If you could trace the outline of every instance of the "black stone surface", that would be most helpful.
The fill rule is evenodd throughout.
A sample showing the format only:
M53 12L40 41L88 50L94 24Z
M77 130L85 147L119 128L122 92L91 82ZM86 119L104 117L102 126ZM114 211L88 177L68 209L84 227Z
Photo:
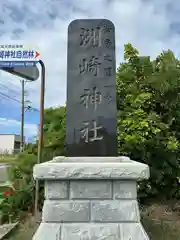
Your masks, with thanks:
M115 50L115 29L113 24L111 21L104 19L84 19L71 22L68 29L68 49L67 72L67 97L66 136L66 156L117 156L117 142L116 117L117 113L116 104L116 73Z

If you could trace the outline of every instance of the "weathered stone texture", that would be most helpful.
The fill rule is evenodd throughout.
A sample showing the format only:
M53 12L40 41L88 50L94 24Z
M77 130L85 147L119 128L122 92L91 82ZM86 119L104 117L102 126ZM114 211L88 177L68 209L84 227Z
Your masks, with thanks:
M93 199L97 198L104 199L111 199L112 197L112 181L103 180L99 181L83 180L85 181L71 181L70 184L70 198L73 199Z
M91 220L98 222L139 222L140 220L138 208L137 201L133 200L129 200L125 201L121 200L115 200L111 201L105 200L103 201L93 201L91 204Z
M61 224L59 223L41 223L37 231L33 237L33 239L31 240L60 240L61 238Z
M122 239L123 240L149 240L149 238L146 233L144 229L141 224L142 223L124 223L119 225L120 229L120 240Z
M73 179L101 179L119 179L117 180L124 179L132 180L143 179L149 179L149 167L145 164L140 163L130 160L122 161L122 157L111 157L111 161L106 161L102 162L102 156L99 162L97 157L97 162L91 162L89 158L85 157L80 159L82 160L79 162L72 161L71 158L67 158L67 161L59 162L58 158L56 162L46 163L35 165L33 174L35 179L53 180L60 179L64 179L68 180Z
M113 223L71 223L70 224L66 223L41 223L41 224L38 230L32 239L35 240L85 240L83 239L90 240L97 240L101 239L106 240L149 240L149 239L141 224L139 223L123 223L119 224Z
M43 208L42 222L33 239L34 240L102 240L149 240L149 239L140 222L139 210L137 200L137 187L136 181L140 178L147 178L149 173L148 166L143 164L128 160L124 158L109 158L112 162L108 162L108 159L97 158L98 162L90 162L91 158L87 158L83 161L82 157L78 163L77 158L64 158L60 159L56 158L54 162L40 164L38 168L35 167L36 176L45 180L45 200Z
M106 240L120 240L120 235L119 228L118 224L97 224L91 223L93 224L67 224L69 225L64 224L62 228L62 240L101 240L99 239Z
M113 193L115 199L136 199L137 197L137 186L136 181L113 181L114 186L113 187L114 192Z
M67 201L45 200L43 208L42 221L45 222L86 222L90 220L89 212L89 202L87 201Z
M45 184L45 199L64 199L68 198L68 181L46 181Z

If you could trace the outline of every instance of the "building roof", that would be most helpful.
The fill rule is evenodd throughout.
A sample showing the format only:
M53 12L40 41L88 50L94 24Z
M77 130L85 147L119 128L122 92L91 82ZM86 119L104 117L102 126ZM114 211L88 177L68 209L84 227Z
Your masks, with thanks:
M21 136L18 134L8 134L0 133L0 136L4 135L17 136Z

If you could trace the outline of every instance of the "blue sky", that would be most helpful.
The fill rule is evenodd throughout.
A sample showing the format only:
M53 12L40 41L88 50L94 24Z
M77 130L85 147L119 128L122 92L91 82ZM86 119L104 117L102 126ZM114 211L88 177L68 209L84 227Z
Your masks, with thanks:
M177 57L180 57L180 4L178 0L114 0L37 0L1 0L0 9L1 14L0 19L0 39L1 43L8 44L15 43L19 44L21 42L36 46L40 49L41 57L46 66L46 90L45 107L64 105L66 97L66 80L67 28L69 23L76 18L108 18L115 24L116 30L116 54L117 66L123 59L123 45L130 42L139 50L142 55L149 55L153 58L163 50L170 49L174 51ZM5 72L0 72L0 92L5 94L18 100L14 101L4 97L0 94L0 133L20 133L20 119L21 115L20 110L20 79ZM37 131L37 124L39 124L39 111L25 112L25 134L27 139L30 139L36 135ZM26 84L25 88L28 93L25 99L32 102L31 106L39 110L40 80L35 82Z

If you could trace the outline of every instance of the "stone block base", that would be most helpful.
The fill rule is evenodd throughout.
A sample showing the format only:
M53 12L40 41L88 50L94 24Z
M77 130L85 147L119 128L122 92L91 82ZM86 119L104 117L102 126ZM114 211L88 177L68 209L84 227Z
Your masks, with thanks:
M34 175L35 179L45 180L45 199L42 214L42 222L32 240L149 240L140 222L140 217L137 199L137 188L136 183L137 179L149 178L149 170L147 165L132 161L128 158L122 157L114 158L95 158L78 158L76 162L76 158L57 158L53 161L34 166Z
M120 223L122 224L112 223L101 224L93 223L73 223L69 224L53 223L41 223L41 224L38 230L35 235L34 234L33 240L149 240L149 239L146 233L140 223Z

